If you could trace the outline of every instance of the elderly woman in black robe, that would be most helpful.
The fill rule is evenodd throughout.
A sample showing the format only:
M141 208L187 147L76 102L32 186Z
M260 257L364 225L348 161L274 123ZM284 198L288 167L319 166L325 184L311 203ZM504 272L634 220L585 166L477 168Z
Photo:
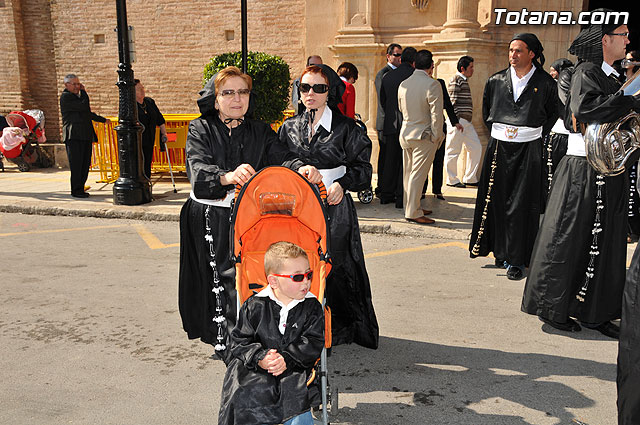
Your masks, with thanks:
M366 133L355 121L342 115L337 107L345 87L335 72L325 65L307 67L301 77L299 88L306 111L285 121L278 132L281 141L288 144L289 148L306 163L315 166L322 174L324 183L327 189L328 211L330 227L330 249L332 270L327 279L326 291L327 303L331 309L333 344L354 343L370 348L377 348L379 332L371 297L370 283L366 269L355 206L352 199L346 191L358 191L366 189L370 186L372 171L370 162L371 142Z
M198 101L201 116L190 123L186 144L187 172L192 188L189 198L181 209L180 224L179 307L184 329L190 339L200 338L204 342L214 345L216 357L226 360L229 334L236 321L236 298L234 268L230 257L229 236L230 207L236 184L244 185L259 169L269 165L284 165L319 180L319 173L314 167L304 166L266 123L247 118L252 84L251 77L242 73L237 67L226 67L206 84Z

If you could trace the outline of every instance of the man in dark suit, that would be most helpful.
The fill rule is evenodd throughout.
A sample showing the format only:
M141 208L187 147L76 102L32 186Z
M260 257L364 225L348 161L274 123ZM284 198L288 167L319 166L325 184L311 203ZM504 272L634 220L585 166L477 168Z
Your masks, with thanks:
M91 161L92 145L97 139L93 126L92 121L107 122L107 119L96 114L91 111L89 98L77 76L73 74L69 74L63 78L65 88L60 97L60 109L62 117L63 130L63 140L65 144L71 172L71 196L78 198L86 198L90 196L85 190L85 184L87 180Z
M403 208L403 183L402 176L403 168L402 151L399 141L399 136L403 118L398 106L398 88L403 81L413 74L416 51L414 47L407 47L402 52L400 65L394 70L387 72L382 79L380 94L380 101L384 110L383 135L386 147L384 166L384 178L378 195L382 204L394 202L397 208Z
M378 102L377 105L376 128L377 132L379 148L377 164L377 186L375 190L376 195L380 195L380 188L384 178L383 174L384 170L384 162L386 154L386 145L383 138L384 112L384 109L380 99L380 92L383 78L386 73L397 68L400 64L400 60L402 51L402 48L399 44L393 43L388 46L386 55L387 59L387 64L376 74L375 81L375 85Z

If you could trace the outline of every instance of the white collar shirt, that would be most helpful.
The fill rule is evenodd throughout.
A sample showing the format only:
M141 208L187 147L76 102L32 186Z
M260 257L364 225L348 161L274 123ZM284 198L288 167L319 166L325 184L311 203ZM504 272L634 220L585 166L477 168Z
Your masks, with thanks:
M299 300L295 299L291 301L288 305L284 305L275 295L270 285L268 285L258 293L254 296L263 297L268 297L278 305L281 307L278 328L279 332L284 335L286 328L286 324L289 312L296 306L300 303L304 301L304 299ZM308 291L304 298L316 298L315 295ZM298 325L295 324L291 326Z
M520 96L537 68L533 64L531 69L523 78L518 78L514 67L510 65L510 72L513 90L514 101L517 101Z
M467 77L460 72L458 72L460 71L456 72L456 75L460 77L466 81L467 79Z
M313 129L313 133L316 134L320 126L321 126L330 133L331 131L332 117L332 113L331 108L327 105L326 105L322 116L318 123L314 125Z
M602 71L608 76L610 76L612 73L615 77L619 77L620 75L613 67L604 61L603 60L601 67Z
M393 69L395 69L398 67L396 66L390 62L388 62L387 65Z

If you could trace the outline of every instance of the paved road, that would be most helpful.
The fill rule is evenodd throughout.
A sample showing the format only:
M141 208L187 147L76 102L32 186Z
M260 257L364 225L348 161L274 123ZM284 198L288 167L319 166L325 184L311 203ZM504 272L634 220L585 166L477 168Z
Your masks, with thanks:
M211 349L202 343L185 339L177 309L178 223L4 214L0 215L0 244L3 248L0 300L0 364L3 384L0 388L0 424L215 424L224 369L222 363L210 360ZM340 409L333 424L537 424L570 424L575 418L590 425L615 425L615 363L618 343L588 329L571 336L546 328L536 318L518 311L524 282L507 281L504 271L491 267L492 259L469 260L465 240L366 234L363 239L381 333L380 348L375 351L353 346L335 346L329 359L330 381L340 390Z

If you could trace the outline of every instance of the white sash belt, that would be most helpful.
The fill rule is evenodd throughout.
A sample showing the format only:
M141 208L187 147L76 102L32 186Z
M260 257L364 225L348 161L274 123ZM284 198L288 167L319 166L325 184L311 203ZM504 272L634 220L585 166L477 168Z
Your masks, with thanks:
M586 157L585 143L583 135L579 133L570 133L568 139L568 146L566 154L576 156Z
M199 203L213 206L220 207L231 208L231 202L234 198L235 194L235 189L232 189L227 192L226 196L222 199L215 200L205 199L198 199L191 190L190 194L190 198Z
M551 132L558 134L563 134L567 135L571 133L565 128L563 120L560 117L556 122L551 130Z
M523 126L516 126L499 123L492 123L491 137L502 141L522 143L533 141L542 137L542 127L535 128Z
M329 169L320 169L318 170L323 176L322 180L327 190L333 182L346 174L346 166L342 165L335 168Z

